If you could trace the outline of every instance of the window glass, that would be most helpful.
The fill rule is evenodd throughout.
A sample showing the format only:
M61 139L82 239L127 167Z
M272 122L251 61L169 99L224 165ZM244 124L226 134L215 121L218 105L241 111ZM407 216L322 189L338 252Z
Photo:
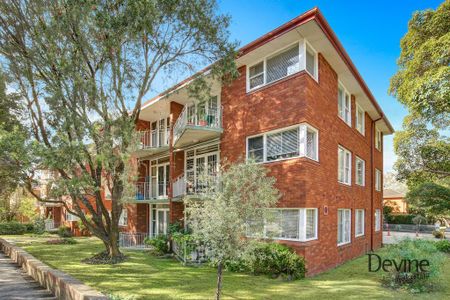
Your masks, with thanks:
M317 141L317 133L314 131L308 128L307 131L307 141L306 152L306 156L312 159L317 160L317 145L316 147Z
M300 155L299 154L298 133L298 128L297 128L269 135L267 137L267 160L269 161L296 156Z
M315 62L316 57L314 52L313 51L308 45L306 48L306 69L314 78L316 75L316 60Z
M317 213L317 209L306 209L306 239L311 239L316 238L316 233Z
M267 77L266 81L269 83L282 78L288 75L295 73L299 71L299 46L297 43L296 45L273 57L267 60L266 65L267 73Z
M254 88L263 84L264 84L264 63L262 62L259 63L249 68L249 81L250 89Z
M262 162L264 159L264 147L263 136L257 136L259 137L249 138L248 141L248 157L253 159L257 162Z
M350 233L351 231L350 226L351 220L350 222L351 214L349 209L339 209L338 212L338 245L345 244L350 242Z

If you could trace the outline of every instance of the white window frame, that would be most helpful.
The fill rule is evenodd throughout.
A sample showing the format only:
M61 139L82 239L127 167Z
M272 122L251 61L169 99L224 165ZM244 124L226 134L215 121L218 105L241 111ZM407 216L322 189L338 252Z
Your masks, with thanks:
M365 136L365 112L358 103L357 105L356 103L356 125L355 125L358 132ZM359 116L360 113L362 113L362 117Z
M278 211L283 210L294 210L299 212L298 220L299 218L298 227L299 239L270 236L267 235L267 225L265 220L263 231L263 238L270 238L276 240L282 240L293 241L306 242L318 239L318 224L319 226L318 217L319 217L318 212L318 208L307 207L309 208L273 208L269 210L274 210ZM315 233L314 237L308 238L306 236L306 228L307 222L306 211L309 210L315 210L315 217L314 219L315 223L314 225Z
M375 219L375 231L377 231L377 232L381 230L381 210L379 209L375 209L374 217Z
M79 221L79 217L73 214L72 214L68 211L66 211L66 221L68 222L72 222Z
M259 137L263 136L263 161L257 162L258 163L271 163L273 162L304 157L317 162L319 161L319 130L312 126L307 123L302 123L295 125L291 126L277 129L259 134L246 137L246 157L248 161L250 159L249 152L249 140L253 138ZM299 130L299 147L298 151L299 155L290 157L273 160L267 160L267 136L281 132L291 130L296 128L300 129ZM316 136L315 141L315 158L307 156L307 130L314 132Z
M338 100L338 115L347 125L351 127L352 125L352 112L351 105L352 103L351 94L341 82L339 80L338 85L338 92L337 96ZM343 91L344 95L344 103L342 103L342 109L343 115L340 114L339 109L339 89L340 87ZM345 106L345 103L346 95L348 95L349 99L348 107Z
M271 84L298 73L302 71L306 71L312 78L318 82L319 71L318 64L318 52L311 45L306 39L302 39L290 44L275 51L253 63L247 64L246 69L246 87L247 93L258 89L264 86ZM267 60L277 55L294 46L294 45L298 45L299 51L299 66L298 70L292 73L271 82L267 84ZM262 62L263 64L263 83L257 86L250 88L250 79L257 76L262 75L259 73L250 77L250 68ZM316 76L314 76L306 70L306 45L314 52L315 66Z
M355 184L359 185L360 186L365 186L365 160L357 156L355 156ZM361 181L359 181L358 174L358 162L362 162L362 176Z
M123 208L119 217L119 220L118 225L121 226L126 227L128 222L128 212L127 208ZM124 217L126 214L126 218Z
M382 174L380 170L379 169L375 169L375 190L379 192L380 190L381 192L381 184L382 178L381 174Z
M376 126L375 128L375 148L380 151L382 150L382 133Z
M348 236L346 237L344 236L345 228L345 220L342 220L341 221L341 225L342 223L344 224L342 228L343 230L343 240L340 244L338 240L337 243L337 245L340 246L345 245L351 243L351 232L352 224L351 219L352 221L351 213L351 209L346 209L342 208L344 209L338 209L337 219L338 217L337 223L338 231L337 236L337 240L339 237L339 228L340 230L339 221L339 212L342 211L344 212L343 217L344 215L344 219L345 219L345 212L349 212L348 217Z
M352 152L340 145L338 147L338 153L337 157L338 161L338 182L342 184L351 186L352 162ZM340 150L342 150L344 154L344 165L342 166L344 169L344 181L346 176L345 174L346 170L346 165L348 165L348 182L342 181L339 179L340 167L341 167L340 164L339 154ZM347 157L349 158L349 162L347 163L346 164L346 159Z
M356 209L355 212L355 237L364 236L365 234L365 210L363 209ZM362 228L358 228L359 226L360 223ZM361 231L361 233L358 233L358 231Z
M318 82L319 79L318 78L319 74L318 73L319 70L318 65L318 53L312 45L305 39L304 40L304 48L303 46L304 52L304 56L303 54L304 59L303 63L304 67L304 69L314 80ZM312 51L314 55L314 61L315 75L310 73L307 69L306 66L306 56L307 48L310 48Z

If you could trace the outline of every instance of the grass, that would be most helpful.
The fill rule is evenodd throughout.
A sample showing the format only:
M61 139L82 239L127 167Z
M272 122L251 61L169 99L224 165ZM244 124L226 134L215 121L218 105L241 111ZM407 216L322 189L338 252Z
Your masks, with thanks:
M120 299L210 299L214 297L216 278L216 270L207 266L199 267L184 267L177 260L156 258L142 251L123 251L129 258L126 262L116 265L89 265L79 262L102 250L102 244L94 238L77 238L78 244L72 245L48 245L44 243L45 238L28 237L24 238L14 238L17 244L36 257L51 266L70 274L89 285L107 294L111 294ZM225 272L224 277L223 298L230 299L364 299L450 299L450 256L443 267L442 282L448 284L439 292L428 294L412 295L404 291L395 291L382 287L379 281L381 273L369 273L367 269L367 257L363 256L315 277L302 280L288 282L263 276L255 276L247 274Z

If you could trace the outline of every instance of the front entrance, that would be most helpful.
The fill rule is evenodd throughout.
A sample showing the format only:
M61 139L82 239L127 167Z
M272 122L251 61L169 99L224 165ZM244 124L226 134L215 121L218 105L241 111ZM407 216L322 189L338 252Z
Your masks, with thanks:
M150 231L150 235L153 236L165 235L168 233L169 217L169 208L167 204L152 204L151 207L150 222L151 226Z

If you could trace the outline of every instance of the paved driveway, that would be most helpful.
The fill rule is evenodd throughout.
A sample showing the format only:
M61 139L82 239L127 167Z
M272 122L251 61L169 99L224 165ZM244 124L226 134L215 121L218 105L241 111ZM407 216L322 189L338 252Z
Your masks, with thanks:
M52 293L42 287L29 276L25 273L2 252L0 252L0 299L16 300L27 299L42 299L51 300L56 299Z

